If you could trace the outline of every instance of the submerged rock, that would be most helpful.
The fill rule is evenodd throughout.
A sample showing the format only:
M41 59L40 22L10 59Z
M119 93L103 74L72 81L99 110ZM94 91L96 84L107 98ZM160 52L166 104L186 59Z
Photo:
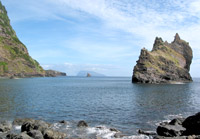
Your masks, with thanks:
M161 83L182 82L188 82L192 81L192 79L189 73L192 60L193 56L191 47L190 47L188 42L181 40L178 34L176 34L175 37L174 41L172 43L164 42L163 42L162 38L160 38L156 37L153 47L152 51L148 51L148 50L144 48L142 49L138 60L133 72L132 81L134 83Z

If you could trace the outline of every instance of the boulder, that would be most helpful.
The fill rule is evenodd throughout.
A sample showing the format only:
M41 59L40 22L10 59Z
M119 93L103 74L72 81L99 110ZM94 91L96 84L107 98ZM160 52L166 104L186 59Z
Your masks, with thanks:
M64 120L58 122L62 124L67 124L68 122Z
M170 137L181 136L186 129L180 125L171 125L168 124L164 125L159 125L157 128L157 134L161 136Z
M13 121L13 125L21 125L26 122L33 120L34 119L26 118L18 118Z
M182 125L182 124L184 120L184 118L176 118L178 119L174 119L168 123L166 122L160 124L157 128L157 134L161 136L169 137L182 136L186 130Z
M24 133L16 134L8 134L6 137L6 139L34 139L25 133L27 132L22 132Z
M84 121L83 120L78 122L77 127L88 127L88 124Z
M157 135L155 131L144 131L140 129L139 128L138 133L141 134L149 136L153 136Z
M50 127L50 124L40 120L35 120L31 119L26 122L22 124L21 130L22 132L27 131L28 132L32 130L38 130L42 132Z
M44 139L64 139L67 135L64 133L52 130L53 129L46 129L43 133Z
M12 124L11 123L7 121L4 121L0 123L0 132L6 132L10 130L11 130L12 126Z
M200 112L192 116L190 116L184 120L182 125L183 125L184 128L185 126L186 130L185 135L200 135Z
M43 133L42 135L41 131L37 130L32 130L27 133L30 137L31 137L35 139L45 139L43 137Z

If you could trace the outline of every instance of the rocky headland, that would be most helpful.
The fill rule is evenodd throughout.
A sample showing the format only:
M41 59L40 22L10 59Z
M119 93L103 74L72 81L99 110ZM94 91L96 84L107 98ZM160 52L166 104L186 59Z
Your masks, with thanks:
M189 72L190 70L190 66L192 62L193 55L191 47L190 48L189 43L181 39L177 32L175 38L173 42L169 43L166 40L165 42L160 38L156 37L153 47L154 48L150 51L144 48L142 49L138 60L133 72L132 81L134 83L163 83L184 82L190 82L193 80L192 79Z
M39 63L30 56L26 47L18 38L15 32L10 24L10 21L5 8L0 1L0 77L12 78L37 77L51 76L53 77L57 75L65 75L63 74L58 74L57 70L55 72L47 70L46 72L42 67L41 67Z
M53 70L45 70L45 77L52 77L63 76L67 76L67 74L66 73Z

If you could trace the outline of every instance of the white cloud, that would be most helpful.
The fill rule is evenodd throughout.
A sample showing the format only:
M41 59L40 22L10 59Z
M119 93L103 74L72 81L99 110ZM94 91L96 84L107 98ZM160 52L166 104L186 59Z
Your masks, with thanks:
M175 0L177 1L171 0L148 0L150 1L142 0L139 1L135 0L66 0L33 0L19 0L15 1L11 0L4 0L2 1L8 4L13 4L20 12L20 7L26 9L30 14L23 14L21 9L21 17L39 19L68 19L65 17L72 17L77 18L80 20L86 20L89 18L93 18L97 19L102 22L100 28L95 28L98 34L100 32L106 32L108 35L113 30L126 32L133 36L133 44L137 44L133 47L140 45L142 47L146 47L149 49L151 49L155 36L161 36L165 40L172 41L174 36L177 31L183 39L189 42L194 51L194 60L199 59L200 47L199 48L200 40L199 38L200 34L200 0ZM111 58L115 59L130 56L133 51L130 47L123 48L123 46L104 46L97 44L88 43L88 45L74 47L74 44L72 49L82 52L86 55L92 55L96 57L100 57ZM200 68L200 67L197 63L195 66L192 66L192 70L197 67ZM135 37L140 38L134 40ZM123 37L120 39L123 41Z
M113 76L121 76L117 73L121 72L122 74L120 75L128 75L130 76L132 71L128 72L127 71L125 67L113 65L105 64L76 64L67 62L63 64L43 64L41 65L45 68L43 69L52 69L60 71L66 72L68 76L76 76L79 71L92 71L106 75Z

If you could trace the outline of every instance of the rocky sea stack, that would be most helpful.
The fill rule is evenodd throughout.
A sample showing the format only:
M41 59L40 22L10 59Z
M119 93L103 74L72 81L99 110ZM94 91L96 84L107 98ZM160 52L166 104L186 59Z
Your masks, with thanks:
M144 48L142 50L136 65L134 68L134 70L132 78L132 82L135 83L163 83L184 82L188 82L192 81L192 79L189 72L190 70L190 64L191 66L193 56L191 46L190 48L189 43L183 40L179 37L178 33L176 33L174 41L170 43L166 42L167 41L163 42L162 38L160 38L156 37L153 47L154 48L150 51Z
M62 75L66 76L62 73L58 73L57 71L46 71L41 67L39 63L30 56L26 47L18 38L10 23L9 17L7 16L7 12L5 8L0 1L0 77L8 77L12 79L12 78L19 77L21 78L26 77L34 77L53 76Z

